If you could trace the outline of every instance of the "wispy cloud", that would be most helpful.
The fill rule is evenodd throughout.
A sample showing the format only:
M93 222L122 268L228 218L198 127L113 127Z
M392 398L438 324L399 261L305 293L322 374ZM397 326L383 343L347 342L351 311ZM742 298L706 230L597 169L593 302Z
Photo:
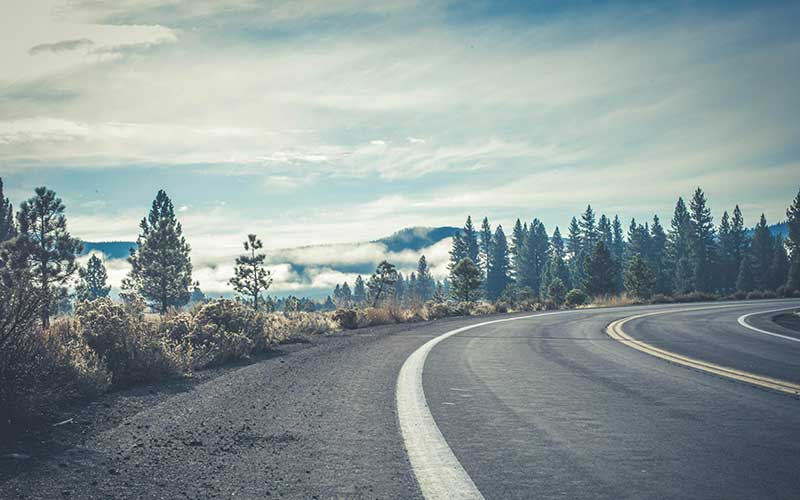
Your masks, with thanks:
M95 44L92 40L85 38L70 40L66 40L54 43L39 44L30 48L28 52L31 54L35 54L45 52L59 52L70 51L82 48L87 48L91 47Z

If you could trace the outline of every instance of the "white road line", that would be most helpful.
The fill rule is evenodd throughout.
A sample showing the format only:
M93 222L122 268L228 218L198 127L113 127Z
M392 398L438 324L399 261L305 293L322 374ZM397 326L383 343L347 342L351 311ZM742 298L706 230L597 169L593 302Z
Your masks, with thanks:
M783 308L765 311L760 311L744 314L737 319L738 323L744 327L757 332L771 336L780 338L791 341L800 342L800 338L780 334L764 330L753 326L747 323L746 319L751 316L761 314L766 314L770 313L790 310L798 308L798 305L793 307L785 307Z
M468 499L483 500L483 496L450 449L434 420L426 401L422 384L422 374L425 361L432 348L445 339L465 331L492 324L572 312L575 311L558 311L482 322L450 331L429 340L408 357L401 368L396 385L396 402L399 425L412 468L423 495L427 500L450 499Z

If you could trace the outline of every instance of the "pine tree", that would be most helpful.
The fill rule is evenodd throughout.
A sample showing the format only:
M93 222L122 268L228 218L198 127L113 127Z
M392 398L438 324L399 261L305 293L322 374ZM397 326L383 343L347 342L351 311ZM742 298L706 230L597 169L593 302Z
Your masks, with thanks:
M692 271L689 259L689 243L691 221L683 199L679 197L676 204L670 226L667 243L667 253L669 261L673 264L671 268L672 282L670 288L677 293L689 293L693 287Z
M247 253L236 258L235 276L228 281L238 294L247 298L255 310L259 311L259 302L262 293L267 291L272 282L271 273L264 266L266 255L257 251L263 248L263 242L254 234L248 234L248 240L243 243L244 249Z
M757 289L763 289L767 288L768 275L769 267L773 257L774 252L773 247L774 242L765 218L764 214L761 214L759 223L756 225L750 245L750 253L752 260L752 268L754 284Z
M581 216L579 226L581 230L582 247L587 256L595 250L598 239L598 235L594 212L590 204L588 205L586 211Z
M471 216L468 216L463 229L463 239L466 251L466 256L472 260L474 264L478 265L479 261L479 256L480 250L478 242L478 234L472 223Z
M489 271L486 282L486 286L487 296L489 300L497 300L511 281L509 274L510 263L507 240L501 225L498 226L493 237L493 241L488 269Z
M340 290L342 300L345 307L349 307L352 303L352 292L350 287L348 283L344 282L341 287L341 292Z
M711 211L707 204L703 191L698 186L690 203L690 258L695 291L708 292L713 291L714 279L714 271L716 251L715 231Z
M425 255L421 255L418 262L416 277L417 279L417 286L419 298L423 303L431 299L433 295L435 286L433 278L428 267Z
M669 279L667 265L667 252L666 247L667 237L663 227L658 216L654 214L653 223L650 229L650 263L655 279L654 292L662 294L669 294Z
M617 270L615 283L617 291L621 291L624 287L623 269L625 268L625 243L622 225L618 215L615 215L612 224L612 242L611 247L612 256L616 264L616 270Z
M86 268L79 269L80 281L76 289L77 299L83 301L92 301L103 297L107 297L110 291L111 287L107 285L107 274L106 269L102 261L96 255L92 254L87 263Z
M67 295L66 285L77 270L76 257L83 247L79 240L72 238L67 229L64 205L54 192L43 186L35 189L36 195L22 203L17 214L19 235L21 240L19 248L24 248L24 253L28 260L30 269L40 301L40 315L42 324L45 328L49 326L49 318L57 303Z
M555 227L551 240L551 254L547 265L545 282L549 284L555 278L559 278L567 289L571 289L571 278L568 266L566 260L566 249L559 228Z
M612 294L615 286L615 276L614 263L610 253L603 241L598 241L591 255L586 259L585 263L586 285L585 283L586 292L592 296Z
M768 272L767 289L775 290L786 284L788 276L790 265L789 259L786 251L786 247L782 238L778 236L775 241L773 247L773 255Z
M787 287L791 290L800 290L800 190L792 204L788 207L786 212L788 229L788 238L787 245L790 251L790 265L789 276L787 282Z
M740 263L740 268L737 275L736 286L736 291L746 293L752 291L754 288L754 283L752 269L752 260L747 253L742 259Z
M652 297L655 286L656 280L655 276L650 267L645 260L640 254L635 254L631 259L625 272L625 288L629 296L642 300L648 300Z
M434 293L432 299L434 302L440 304L446 302L447 293L444 288L443 282L437 280Z
M558 307L564 302L565 297L567 288L564 283L560 278L556 277L549 283L547 291L547 297L552 300L555 306Z
M464 239L460 231L458 231L453 235L452 247L450 253L450 261L448 267L450 271L462 260L468 257L467 247Z
M359 306L363 305L366 301L366 290L364 282L362 276L358 275L355 281L353 291L353 300L356 305Z
M520 261L526 235L523 229L520 219L517 219L514 226L512 234L512 241L510 250L511 262L511 275L513 280L519 280L518 275L518 265Z
M585 255L583 249L584 246L579 225L576 218L572 217L568 230L567 253L569 257L569 267L571 275L570 281L573 287L581 286L585 282L584 269L584 265Z
M547 266L550 254L550 242L544 224L538 219L534 219L530 226L527 240L525 244L524 269L525 280L521 284L524 286L529 287L534 294L538 294L547 293L542 288L542 277Z
M141 232L137 240L137 248L132 250L128 260L131 265L131 271L123 283L123 289L129 292L137 293L149 302L151 306L163 314L171 307L179 307L188 303L190 296L189 288L192 284L192 266L190 258L190 247L183 236L181 224L176 219L172 202L163 190L159 190L147 218L142 219L140 224Z
M605 214L601 214L598 222L597 229L599 237L603 240L609 250L611 249L613 254L613 236L611 223Z
M488 275L490 261L492 253L492 231L487 217L483 218L480 234L480 263L484 273L485 279Z
M342 303L342 300L341 285L337 283L333 290L332 297L334 304L340 307L344 307Z
M407 295L407 286L405 277L402 272L398 272L396 278L393 289L394 296L397 303L402 304L406 301Z
M724 211L720 221L718 234L719 240L719 284L721 289L726 292L730 292L735 286L735 281L736 275L732 272L734 265L738 266L735 260L732 236L732 229L730 217L727 211Z
M3 187L3 181L0 176L0 244L16 236L17 233L13 218L13 208L8 198L4 196Z
M477 300L482 280L482 275L481 271L473 262L470 258L465 258L451 271L451 282L452 294L456 300L464 302L473 302Z
M406 302L412 305L417 305L419 302L419 297L418 284L416 274L412 272L407 281L407 292L406 290L407 297Z
M373 307L376 307L388 298L394 295L394 288L398 278L398 274L394 265L384 260L377 266L376 270L371 277L367 285L369 289L371 303Z

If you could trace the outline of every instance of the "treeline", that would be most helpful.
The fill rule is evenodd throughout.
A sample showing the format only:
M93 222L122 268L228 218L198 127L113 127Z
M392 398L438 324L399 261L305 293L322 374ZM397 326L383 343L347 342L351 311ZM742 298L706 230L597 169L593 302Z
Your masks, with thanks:
M755 291L751 296L791 295L800 290L800 192L786 212L789 230L788 239L772 235L763 214L750 235L738 205L733 208L732 215L725 211L716 227L704 192L698 187L687 205L682 198L678 198L668 229L664 228L658 215L643 224L631 219L626 233L618 216L597 215L590 205L579 217L572 217L565 240L557 226L550 235L543 222L535 218L529 224L516 220L509 243L501 226L492 231L488 218L484 218L480 230L476 230L469 216L463 229L455 235L451 252L449 281L453 296L459 300L474 300L480 297L517 303L520 299L549 300L559 306L569 295L595 297L625 293L638 300L663 299L688 296L733 296L740 299Z
M326 306L332 306L340 308L361 307L376 307L390 303L395 306L410 308L418 307L432 299L443 300L447 293L446 284L433 278L429 269L425 255L421 255L418 261L417 269L405 277L402 272L397 271L394 265L386 261L381 262L366 283L360 274L354 281L352 289L347 281L341 284L337 284L333 292L333 296L326 299Z
M536 217L530 223L517 220L508 239L501 225L493 229L485 216L478 230L469 216L463 228L454 234L447 279L439 283L430 277L425 256L421 257L417 271L406 278L387 262L382 262L365 287L360 275L352 292L347 282L336 286L333 300L338 307L374 305L387 300L401 306L414 306L432 299L438 301L474 302L480 299L513 305L535 302L539 303L579 305L590 299L623 294L636 301L698 300L722 297L753 298L795 295L800 289L800 192L786 212L789 233L787 239L772 235L763 213L753 231L748 230L738 205L722 214L719 225L715 225L705 193L698 187L687 204L679 197L666 230L657 214L643 224L631 219L625 231L618 216L597 215L591 206L570 221L566 238L556 226L550 234L544 223Z

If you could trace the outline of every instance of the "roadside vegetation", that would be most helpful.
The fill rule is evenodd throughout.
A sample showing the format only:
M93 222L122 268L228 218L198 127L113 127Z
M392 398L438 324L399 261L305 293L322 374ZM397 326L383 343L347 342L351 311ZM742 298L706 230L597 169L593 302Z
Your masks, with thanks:
M322 305L292 296L281 299L281 312L267 294L272 282L259 237L248 234L230 282L237 299L206 300L192 276L191 250L167 193L159 190L147 215L142 219L136 247L129 256L131 267L117 299L112 299L104 262L93 254L84 268L77 265L82 243L68 232L65 206L54 192L42 186L15 211L3 194L0 178L0 431L50 418L64 405L125 386L190 375L194 371L249 357L279 345L341 330L460 316L610 305L797 296L800 288L800 192L787 211L789 238L772 237L763 215L752 233L747 231L738 206L715 227L703 192L698 188L687 207L679 198L668 231L663 228L658 217L643 225L631 220L626 238L618 217L596 216L591 207L571 222L566 240L557 226L550 235L541 220L517 221L508 240L501 225L493 230L487 217L477 230L469 217L453 239L447 278L435 279L423 254L413 272L405 275L389 262L380 262L372 276L340 284Z

